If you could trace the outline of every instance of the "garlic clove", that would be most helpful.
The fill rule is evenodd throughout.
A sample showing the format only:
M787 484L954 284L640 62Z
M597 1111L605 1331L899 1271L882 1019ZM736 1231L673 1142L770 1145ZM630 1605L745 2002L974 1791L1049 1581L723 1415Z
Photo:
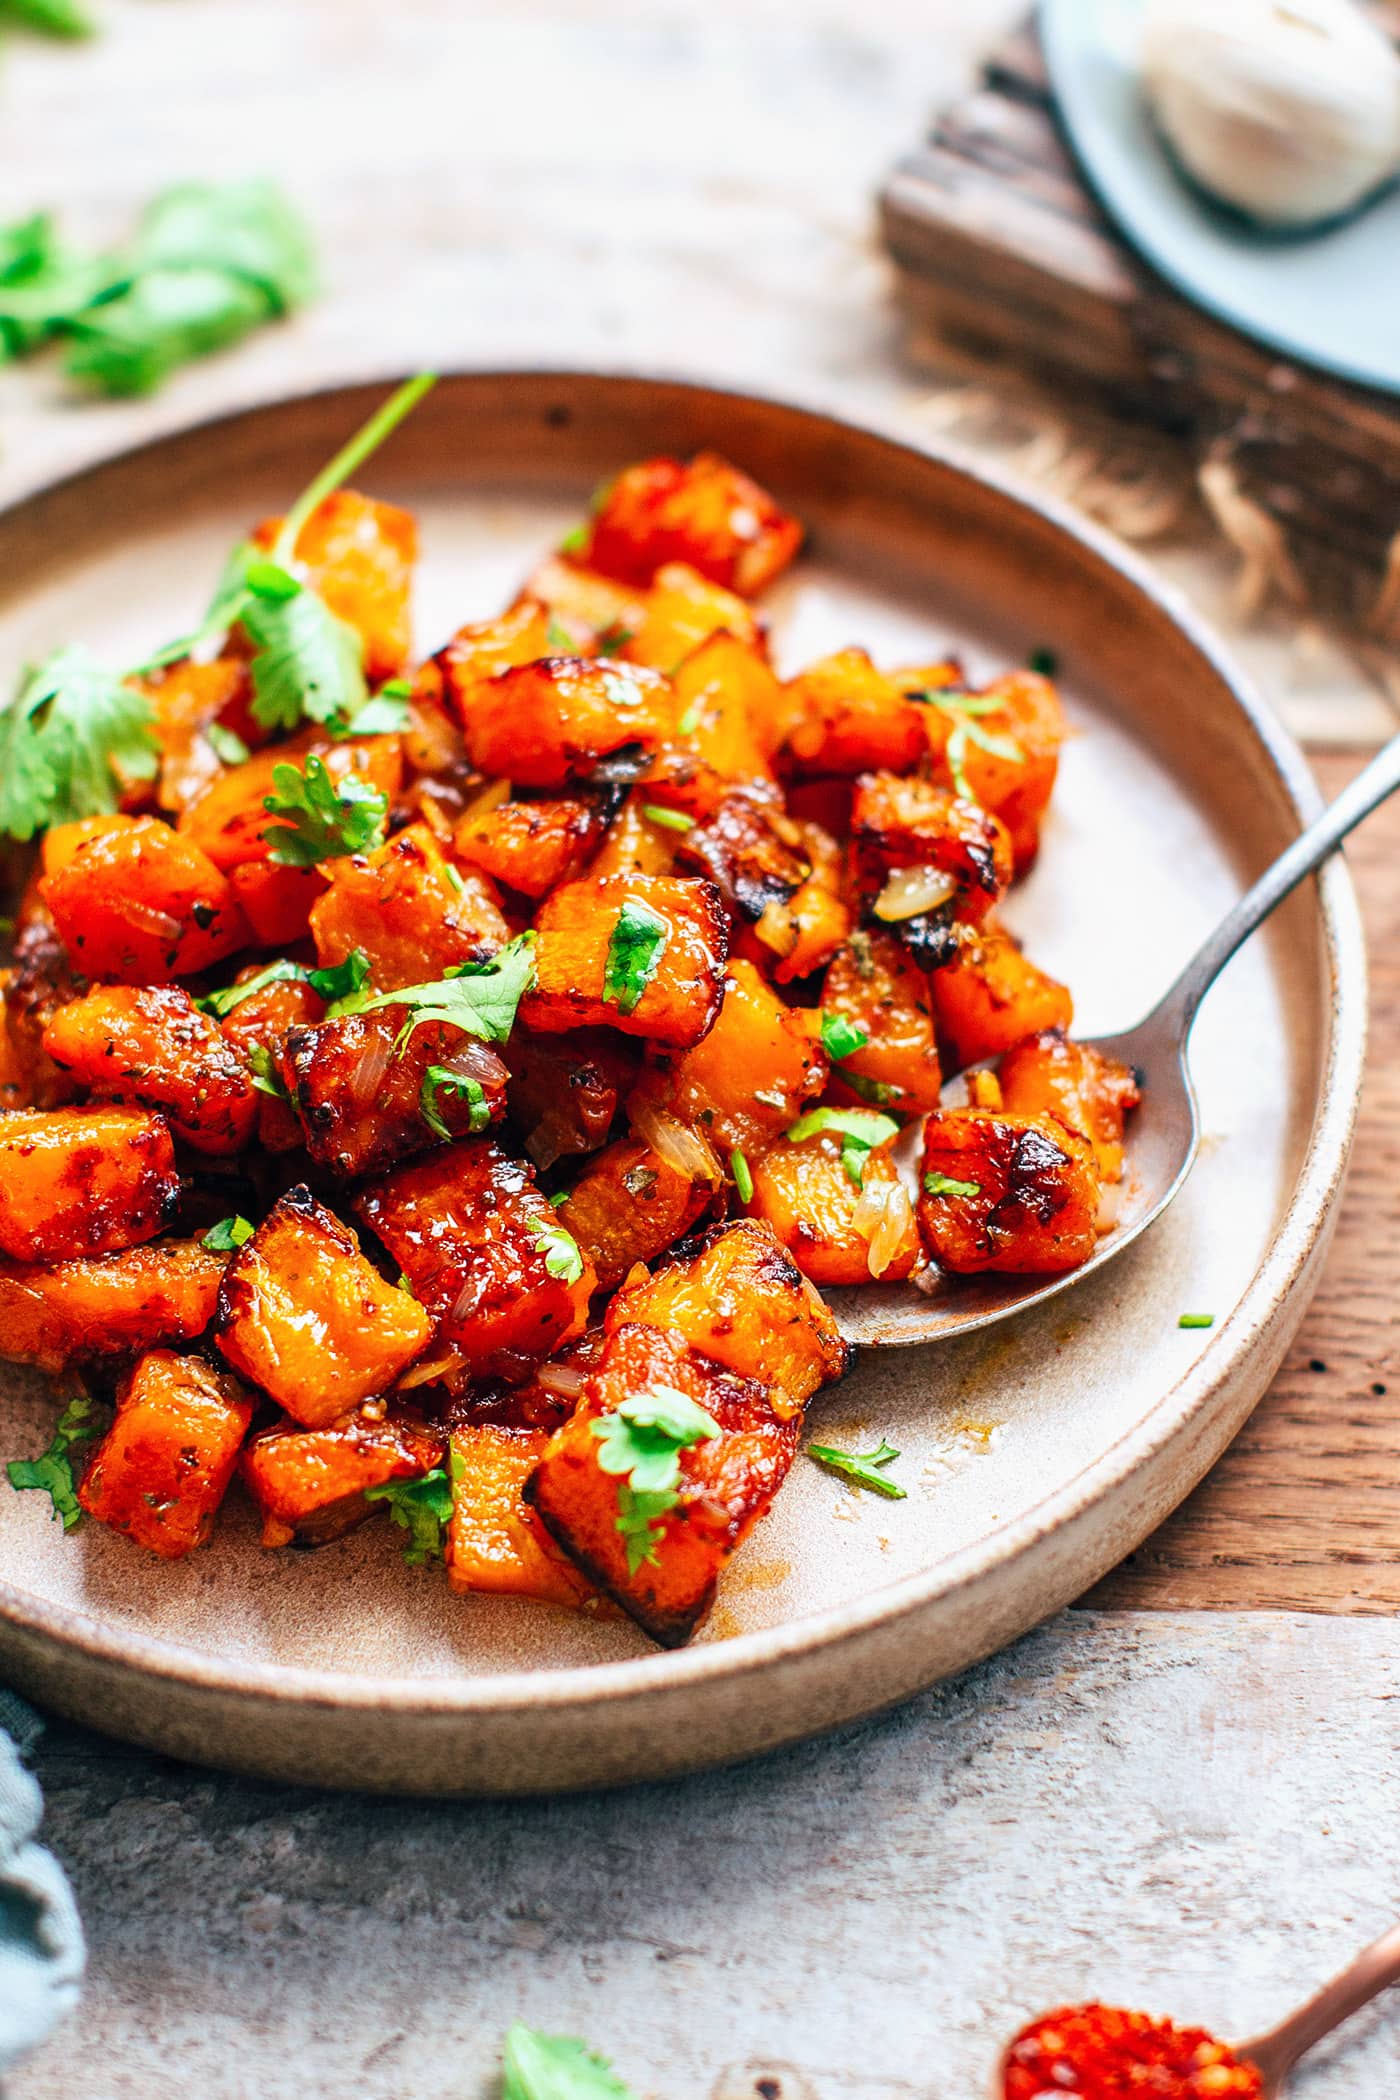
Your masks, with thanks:
M1208 193L1265 224L1293 228L1315 225L1351 210L1395 173L1400 160L1400 54L1377 26L1350 0L1149 0L1142 41L1142 85L1155 120L1182 167Z

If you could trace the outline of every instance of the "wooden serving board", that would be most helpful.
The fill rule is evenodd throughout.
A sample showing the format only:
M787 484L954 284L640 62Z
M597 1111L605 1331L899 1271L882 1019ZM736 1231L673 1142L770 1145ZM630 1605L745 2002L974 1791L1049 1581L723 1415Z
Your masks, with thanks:
M1111 226L1079 173L1058 124L1036 29L1029 21L992 54L974 91L941 113L926 144L898 162L880 199L883 233L912 315L950 343L1014 364L1059 391L1184 438L1198 457L1229 460L1242 490L1279 521L1292 556L1321 604L1351 619L1366 618L1375 603L1400 519L1400 410L1392 398L1297 366L1208 316L1160 280Z

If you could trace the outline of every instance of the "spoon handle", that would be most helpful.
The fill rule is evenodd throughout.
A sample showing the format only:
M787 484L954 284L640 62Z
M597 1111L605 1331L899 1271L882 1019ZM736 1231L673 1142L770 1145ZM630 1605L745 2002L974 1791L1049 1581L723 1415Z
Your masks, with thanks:
M1318 868L1357 825L1400 786L1400 738L1390 740L1340 795L1285 851L1235 905L1180 976L1157 1010L1176 1010L1185 1034L1205 993L1238 948L1306 876Z
M1284 2077L1305 2052L1382 1991L1400 1981L1400 1924L1372 1943L1309 2000L1264 2036L1238 2046L1237 2054L1258 2066L1270 2089L1277 2091Z

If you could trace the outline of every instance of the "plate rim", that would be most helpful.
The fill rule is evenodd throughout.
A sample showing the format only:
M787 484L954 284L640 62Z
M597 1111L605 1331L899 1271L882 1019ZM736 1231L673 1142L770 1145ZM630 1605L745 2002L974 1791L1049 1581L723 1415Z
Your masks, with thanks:
M1350 875L1339 852L1316 877L1316 903L1331 986L1331 1028L1318 1080L1313 1128L1282 1218L1241 1298L1192 1366L1162 1392L1146 1414L1050 1495L925 1569L876 1586L843 1604L699 1646L518 1673L411 1676L353 1675L291 1663L222 1657L59 1604L0 1580L0 1625L64 1652L242 1704L462 1718L609 1705L761 1674L904 1618L1016 1561L1114 1493L1201 1414L1233 1364L1243 1360L1312 1260L1341 1190L1361 1096L1367 1033L1368 983L1363 925ZM947 441L919 438L890 415L855 411L813 386L774 392L643 364L492 363L444 369L441 384L648 386L815 419L937 465L1052 526L1130 583L1182 631L1228 689L1265 751L1301 825L1323 806L1302 750L1208 624L1179 589L1105 529L1002 469ZM99 452L56 475L30 477L0 505L0 526L28 507L196 436L401 380L402 370L380 364L290 391L259 393L222 410L166 425L129 447Z

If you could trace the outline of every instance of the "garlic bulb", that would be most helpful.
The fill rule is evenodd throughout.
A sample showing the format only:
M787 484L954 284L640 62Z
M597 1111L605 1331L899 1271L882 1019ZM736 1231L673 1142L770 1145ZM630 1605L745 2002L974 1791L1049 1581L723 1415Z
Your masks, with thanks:
M1316 224L1346 212L1394 173L1400 160L1400 58L1394 46L1352 0L1149 0L1142 43L1142 81L1159 127L1188 174L1213 195L1265 223L1287 228Z

